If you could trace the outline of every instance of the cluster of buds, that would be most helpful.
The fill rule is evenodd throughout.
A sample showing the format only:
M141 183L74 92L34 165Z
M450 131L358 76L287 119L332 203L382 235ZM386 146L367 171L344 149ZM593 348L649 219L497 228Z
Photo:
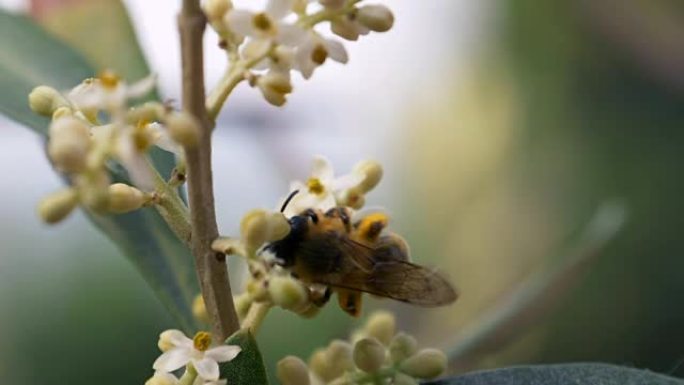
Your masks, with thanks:
M241 347L230 345L214 345L210 333L202 331L196 333L191 340L180 331L173 329L161 333L158 342L158 346L162 353L160 357L154 362L153 367L155 374L144 385L178 385L182 384L203 385L227 385L227 379L219 379L220 375L219 364L231 361L241 352ZM183 367L184 371L180 379L173 374Z
M184 113L174 112L161 103L150 102L130 107L130 102L145 96L155 88L155 78L150 77L129 85L110 72L104 72L96 78L87 79L70 91L62 93L48 86L38 86L29 94L29 105L34 112L51 118L48 135L47 152L53 166L70 180L70 187L46 197L39 205L39 214L47 223L54 223L63 219L80 204L97 213L124 213L154 202L155 181L159 176L148 159L148 152L155 146L175 154L179 169L183 168L183 149L195 145L198 139L199 127L194 118ZM112 183L108 167L114 162L124 167L132 184Z
M418 350L415 338L405 333L396 333L395 319L391 313L380 311L371 315L364 326L353 333L349 341L334 340L325 348L316 350L309 359L308 365L298 357L288 356L279 361L277 368L277 375L282 385L347 385L371 383L402 385L418 385L418 379L429 379L437 377L445 371L447 360L443 352L429 348Z
M315 28L318 24L329 23L331 32L344 39L353 41L370 32L386 32L392 27L394 20L392 12L384 5L359 5L360 0L268 0L264 10L257 12L234 8L231 0L206 0L203 6L209 23L219 36L220 46L227 51L234 71L242 71L252 87L258 87L267 101L279 107L286 102L286 97L292 90L290 74L292 70L299 71L305 79L309 79L316 69L329 59L342 63L348 62L348 55L344 46L340 41L327 37Z
M250 269L245 292L234 298L239 317L244 318L253 303L266 303L284 308L307 318L314 316L326 300L326 287L322 285L306 284L292 276L288 270L278 265L264 249L265 245L284 238L291 231L288 219L309 209L317 209L326 211L334 207L346 207L352 215L362 208L365 201L365 194L373 189L379 182L382 176L382 168L377 162L368 160L359 162L348 175L335 177L333 168L328 160L320 156L314 158L311 176L306 182L297 181L291 182L291 191L299 191L288 203L284 211L256 209L246 214L241 221L241 235L239 239L223 237L216 240L213 244L214 250L230 255L244 256Z

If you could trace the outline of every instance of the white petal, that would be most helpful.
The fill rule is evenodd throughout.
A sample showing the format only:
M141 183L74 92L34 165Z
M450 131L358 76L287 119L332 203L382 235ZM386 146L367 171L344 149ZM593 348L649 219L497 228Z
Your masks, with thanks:
M301 28L295 25L284 23L279 23L277 27L278 32L276 38L275 37L276 42L288 46L295 47L303 43L306 38L306 32Z
M331 193L325 193L322 198L317 204L315 208L325 211L337 206L337 204L334 195Z
M319 204L320 200L317 195L311 194L308 191L304 190L294 196L283 213L285 217L290 218L293 216L300 215L304 211L310 208L315 208Z
M223 345L225 346L220 346L210 349L205 352L205 356L217 362L225 362L230 361L236 357L241 351L241 349L239 346L227 345Z
M126 138L119 140L119 144L117 147L119 160L126 170L134 185L143 191L149 192L154 190L154 176L146 159L145 155L137 151L131 141Z
M158 123L152 123L148 125L149 129L153 130L154 140L154 144L158 147L166 151L173 153L177 156L182 156L182 150L181 146L172 139L169 133L165 128L165 127Z
M171 372L176 370L186 365L190 361L191 357L191 349L183 348L176 348L168 351L162 354L153 364L153 369L164 372Z
M332 181L334 177L334 171L332 166L329 160L322 156L318 155L314 157L311 175L312 178L318 178L321 182Z
M67 98L79 109L90 109L104 105L105 91L93 81L89 83L83 83L75 87L68 93Z
M205 357L199 360L191 360L199 376L206 380L217 380L219 376L219 367L217 362L207 357Z
M193 346L192 340L186 336L182 331L174 329L170 329L163 332L161 336L174 346L179 347L184 347L189 348Z
M144 96L151 92L154 88L156 84L156 74L152 74L131 85L126 88L126 98L139 98Z
M179 384L179 379L174 375L173 374L161 371L156 371L153 377L157 378L162 379L161 383L170 384L176 385Z
M269 0L266 7L266 13L275 19L278 20L282 19L290 13L295 0Z
M329 39L325 39L324 44L330 58L340 63L348 63L348 55L346 50L344 46L341 42L334 40Z
M226 14L225 19L230 29L234 32L240 35L245 36L255 36L255 32L253 26L252 21L254 14L248 11L242 10L233 9Z
M330 188L335 191L346 190L357 186L366 178L362 175L357 173L350 173L352 174L345 175L337 178L330 183Z
M268 52L271 46L271 42L266 39L252 39L246 43L242 52L244 59L251 59L263 56Z

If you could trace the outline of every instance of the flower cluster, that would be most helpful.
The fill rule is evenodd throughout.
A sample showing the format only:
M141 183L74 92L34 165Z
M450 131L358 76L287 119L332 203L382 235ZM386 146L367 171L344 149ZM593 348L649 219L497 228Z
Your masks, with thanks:
M380 311L371 315L364 326L353 333L350 341L334 340L325 348L316 350L309 359L308 365L296 356L288 356L278 362L277 375L282 385L319 385L323 384L342 385L373 383L404 385L418 385L417 379L429 379L437 377L445 371L447 360L443 352L430 348L419 350L415 338L405 333L396 333L395 319L391 313Z
M371 31L386 32L393 26L394 18L390 10L383 5L369 5L359 6L360 0L268 0L264 11L256 12L234 8L231 0L209 0L204 2L204 9L210 24L220 37L221 46L227 50L232 66L230 71L241 71L253 87L257 87L269 103L281 107L286 101L286 97L292 90L290 75L292 70L298 71L305 79L309 79L317 69L329 59L342 63L349 61L347 51L340 41L328 37L315 29L318 24L328 22L332 33L346 40L355 40Z
M155 374L147 381L145 385L176 385L180 384L207 385L226 385L227 379L219 379L220 374L219 363L228 362L235 358L242 351L239 346L226 345L212 346L212 339L210 333L200 331L191 339L187 337L179 330L167 330L160 334L158 345L163 354L153 363ZM184 367L186 368L181 379L191 378L182 382L172 373Z
M242 218L240 239L230 238L218 238L213 245L214 250L224 253L244 256L247 260L250 274L246 286L245 292L235 297L234 301L240 318L245 318L251 306L255 303L265 303L271 305L276 305L305 317L312 317L317 313L326 296L326 287L322 285L306 284L292 276L289 270L278 265L263 250L263 246L283 238L291 231L288 219L309 209L315 209L326 211L334 207L343 207L354 217L364 215L357 210L363 207L366 194L378 184L382 176L382 168L377 162L368 160L359 162L349 174L336 177L330 163L326 158L319 156L314 158L311 175L305 182L295 181L291 183L291 192L298 191L287 204L284 211L267 210L259 209L250 211ZM278 207L282 206L284 199Z
M154 146L176 154L179 170L183 168L183 147L193 146L197 142L199 127L193 118L187 114L173 111L161 103L149 102L130 108L131 101L143 97L151 92L156 84L153 76L132 84L127 84L111 72L104 72L96 78L87 79L71 90L63 94L47 86L36 87L29 95L29 104L34 112L51 118L48 135L47 153L55 168L69 178L70 187L46 197L39 206L39 214L47 223L55 223L66 217L79 203L96 212L123 213L137 209L154 201L155 180L160 177L148 160L148 151ZM133 185L111 182L109 169L113 162L123 165Z

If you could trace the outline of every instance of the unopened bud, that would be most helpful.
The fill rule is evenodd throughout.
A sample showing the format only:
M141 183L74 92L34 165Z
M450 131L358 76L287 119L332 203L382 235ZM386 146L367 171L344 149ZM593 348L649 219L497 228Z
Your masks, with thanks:
M56 109L55 110L52 115L52 119L55 120L59 119L63 117L69 117L74 116L74 111L69 107L64 106Z
M446 370L447 358L445 354L441 351L436 349L423 349L416 354L404 361L400 366L401 371L413 377L424 379L429 379L437 377Z
M269 300L269 294L267 281L263 280L251 279L246 283L246 291L252 300L261 302Z
M109 177L104 168L97 173L81 174L76 177L74 181L78 188L80 201L83 205L92 210L99 213L107 213L109 206L109 188L110 182Z
M191 148L198 144L200 133L200 126L196 118L189 114L184 112L173 112L168 115L165 120L165 124L172 139L183 146Z
M364 328L368 336L376 338L380 342L385 345L388 345L395 333L396 322L393 314L387 311L375 311L369 318Z
M262 93L265 99L271 104L277 106L281 106L285 104L286 100L285 96L292 92L292 86L289 77L282 73L278 72L271 72L259 77L256 84Z
M145 385L178 385L178 380L173 374L162 372L157 372L154 376L149 379L145 383Z
M225 15L232 7L231 0L206 0L203 5L204 12L209 20L213 21L222 19Z
M358 40L359 34L359 29L356 23L350 20L345 16L341 16L336 18L331 21L331 32L347 40L354 41Z
M308 294L306 288L298 281L293 278L287 276L281 277L276 277L270 278L268 287L269 295L274 304L286 309L296 309L302 307L306 302L308 298Z
M185 335L179 330L174 329L166 330L160 334L158 342L158 347L162 352L166 352L178 346L179 342L185 340Z
M383 171L382 167L378 162L370 160L366 160L356 164L353 170L354 173L358 173L364 177L362 181L358 186L364 193L368 192L377 186L381 179L383 175Z
M108 191L108 211L115 213L124 213L139 209L146 201L145 194L138 189L129 185L121 183L117 183L109 186Z
M241 237L248 255L249 256L253 255L257 249L266 243L281 239L289 233L290 229L289 223L282 213L276 212L269 212L264 210L256 209L247 213L243 218L241 222Z
M247 293L242 293L242 294L235 296L233 299L237 314L240 319L244 319L246 316L253 302L251 296Z
M353 349L350 343L342 340L333 340L328 346L326 350L326 357L329 363L329 369L330 375L334 378L338 377L347 371L352 370L354 366L353 359Z
M293 356L287 356L280 360L277 365L277 377L282 385L309 385L310 383L309 374L307 366L300 358Z
M56 192L42 199L38 207L38 212L41 218L47 223L53 224L59 222L71 213L78 203L78 195L75 189L68 189Z
M319 0L320 4L327 8L335 8L333 9L339 8L343 6L345 2L345 0Z
M58 169L65 172L73 173L82 171L86 165L86 160L90 146L90 136L88 126L82 121L74 117L66 116L53 121L49 129L48 155Z
M357 342L354 347L353 356L354 362L358 368L368 373L373 373L380 369L385 360L385 347L374 338L364 338Z
M356 15L358 22L369 29L376 32L387 32L393 25L394 21L394 17L391 11L386 7L382 5L365 5L367 6L360 7Z
M356 210L361 209L365 203L365 199L364 192L357 186L342 191L336 196L336 200L338 205L345 206L352 208Z
M68 103L64 97L55 89L47 86L38 86L31 91L28 97L30 108L38 114L49 117L51 116L57 108L68 105Z
M206 323L210 323L210 318L206 309L205 303L203 298L201 294L198 294L193 301L192 306L192 312L195 318L200 321Z
M162 103L156 102L147 102L141 106L133 108L127 112L127 121L131 124L136 124L141 121L152 122L161 120L165 116L166 112L166 107Z
M330 381L335 378L330 371L330 364L327 358L326 351L325 349L316 349L312 355L309 360L309 367L314 374L319 378L325 382Z
M412 377L400 372L397 372L394 377L392 384L395 385L417 385L419 384L417 380L416 380Z
M397 363L402 361L406 359L416 353L417 347L417 342L414 337L404 333L399 333L391 340L389 347L390 357L393 363Z

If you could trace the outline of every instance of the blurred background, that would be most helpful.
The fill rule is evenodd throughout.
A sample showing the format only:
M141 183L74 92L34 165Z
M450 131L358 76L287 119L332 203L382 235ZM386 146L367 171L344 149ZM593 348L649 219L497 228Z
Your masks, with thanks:
M628 207L629 221L613 242L602 248L587 271L549 313L514 334L515 338L469 366L468 370L518 364L577 361L613 362L683 376L684 343L683 272L684 186L681 168L684 156L684 3L676 0L501 0L397 0L387 3L396 14L395 27L387 34L373 34L347 46L351 59L348 65L326 64L307 82L296 76L294 93L282 110L265 104L258 92L243 85L233 94L219 120L214 152L217 211L221 234L236 234L241 214L254 207L274 207L292 179L306 178L313 154L329 156L340 173L346 173L359 159L375 158L384 164L386 178L368 198L368 205L385 207L391 213L393 229L408 238L415 261L440 268L450 276L462 293L461 300L447 309L427 310L366 298L365 309L384 308L397 312L400 328L416 334L422 344L444 348L466 326L534 272L553 263L575 232L604 201L618 198ZM175 325L133 266L80 212L54 228L42 224L34 213L37 200L61 185L42 153L43 143L34 133L0 116L0 164L21 166L3 172L0 226L0 378L9 384L86 383L112 384L141 383L152 374L158 332ZM163 97L179 101L179 52L175 18L180 1L128 1L124 2L151 69L158 74ZM286 353L307 357L313 349L347 333L358 323L330 305L316 319L306 320L275 310L258 336L269 368ZM1 6L16 12L29 12L55 30L75 19L107 36L110 17L84 19L78 10L82 3L109 3L114 0L33 1L1 0ZM225 62L213 34L206 33L208 87L220 78ZM117 49L115 43L98 49Z

